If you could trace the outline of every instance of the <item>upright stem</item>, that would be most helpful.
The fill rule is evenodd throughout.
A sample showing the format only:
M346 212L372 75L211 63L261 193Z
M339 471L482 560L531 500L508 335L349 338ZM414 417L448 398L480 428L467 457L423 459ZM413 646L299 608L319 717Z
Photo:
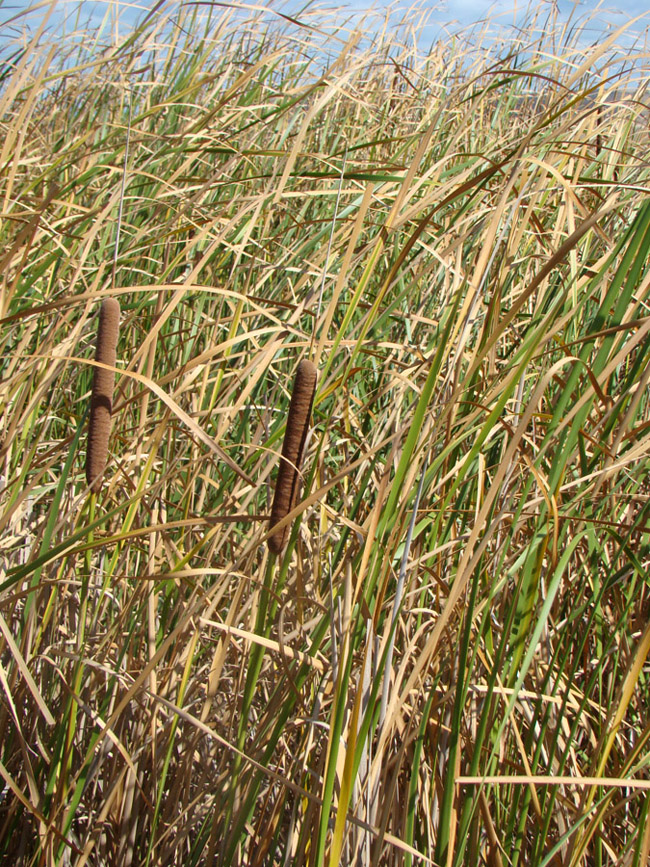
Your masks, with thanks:
M234 757L229 796L223 823L223 842L222 857L228 843L227 830L230 826L236 804L238 800L243 759L241 755L245 748L250 713L264 657L264 647L254 642L250 652L238 729L237 744L238 751ZM269 553L257 611L254 634L267 637L270 632L272 620L267 620L267 615L277 559L275 554ZM207 863L213 863L218 830L217 823L217 814L213 826L208 851Z

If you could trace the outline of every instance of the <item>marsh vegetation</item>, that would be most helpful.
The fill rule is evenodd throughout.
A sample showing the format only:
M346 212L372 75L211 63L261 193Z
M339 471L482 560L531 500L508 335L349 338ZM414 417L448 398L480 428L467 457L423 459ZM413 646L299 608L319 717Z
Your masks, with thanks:
M0 77L1 219L0 546L0 854L7 865L142 865L646 865L649 851L650 448L650 232L647 50L575 19L564 23L548 6L498 37L486 26L424 47L417 15L383 26L308 8L292 19L251 9L177 3L159 6L133 29L55 39L47 22L4 43ZM306 358L319 370L297 496L282 547L269 551L269 519L294 375ZM85 467L98 312L108 297L121 305L108 455L96 493L89 490Z

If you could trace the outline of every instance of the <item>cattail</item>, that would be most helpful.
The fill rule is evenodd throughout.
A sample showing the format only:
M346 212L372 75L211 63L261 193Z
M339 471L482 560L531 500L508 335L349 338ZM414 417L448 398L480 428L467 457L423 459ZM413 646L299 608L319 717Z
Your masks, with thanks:
M93 493L99 493L107 458L108 445L112 408L113 391L115 378L114 372L96 366L94 373L87 449L86 470L87 481ZM119 327L120 305L116 299L106 298L102 303L99 318L95 361L114 367L116 363L116 347Z
M294 508L297 495L300 463L309 425L317 377L317 369L311 361L303 359L298 366L291 399L280 464L276 483L270 522L271 529ZM290 527L286 526L269 536L268 543L270 551L276 554L281 553L287 541Z

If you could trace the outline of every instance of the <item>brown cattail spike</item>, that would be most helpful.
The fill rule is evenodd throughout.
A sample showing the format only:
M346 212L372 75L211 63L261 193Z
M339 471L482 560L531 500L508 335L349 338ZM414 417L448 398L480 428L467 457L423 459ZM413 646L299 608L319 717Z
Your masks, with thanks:
M107 458L112 408L113 393L115 377L114 372L96 366L94 373L87 449L86 470L87 482L93 492L99 493ZM99 318L95 361L114 367L116 363L116 348L119 328L120 306L116 299L106 298L102 303Z
M272 528L285 517L295 505L298 490L299 470L306 437L309 426L318 370L310 360L302 360L298 366L291 399L284 440L280 465L276 482L274 499L271 513L270 526ZM269 536L268 543L270 551L276 554L281 553L287 541L290 529L288 525Z

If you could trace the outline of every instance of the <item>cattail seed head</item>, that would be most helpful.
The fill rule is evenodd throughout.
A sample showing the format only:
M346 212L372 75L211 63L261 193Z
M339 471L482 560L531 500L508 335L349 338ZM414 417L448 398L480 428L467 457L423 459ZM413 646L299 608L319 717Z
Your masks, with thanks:
M290 403L280 465L276 482L274 498L270 521L271 528L283 519L295 505L298 490L299 470L310 419L317 378L317 369L311 361L303 359L298 366ZM269 536L268 542L269 550L277 555L281 553L287 541L290 529L288 525Z
M87 449L86 470L87 482L93 492L99 493L107 458L112 408L113 393L115 377L114 372L96 366L94 370ZM95 360L101 363L115 367L120 311L119 301L107 297L102 303L99 319Z

